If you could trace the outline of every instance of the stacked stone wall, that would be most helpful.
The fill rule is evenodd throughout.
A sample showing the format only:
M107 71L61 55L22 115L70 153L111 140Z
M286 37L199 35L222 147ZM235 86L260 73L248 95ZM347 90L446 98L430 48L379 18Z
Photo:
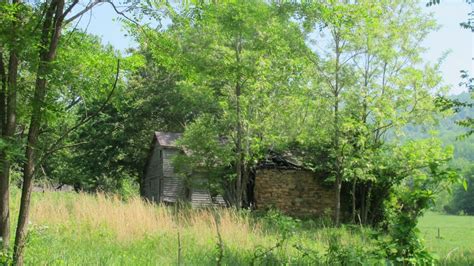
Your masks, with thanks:
M335 191L333 186L326 185L310 171L302 170L263 169L257 170L255 181L255 196L256 208L262 210L273 208L278 209L287 214L298 216L317 216L332 215L334 208Z

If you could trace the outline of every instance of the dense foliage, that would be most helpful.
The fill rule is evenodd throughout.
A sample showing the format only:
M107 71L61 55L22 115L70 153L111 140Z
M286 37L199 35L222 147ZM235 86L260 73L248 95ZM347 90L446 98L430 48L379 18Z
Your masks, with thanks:
M440 118L436 125L433 127L408 125L404 130L406 139L421 139L433 135L440 139L444 145L452 145L454 149L453 159L448 163L452 168L457 169L458 173L462 175L468 185L466 190L462 184L457 184L447 190L442 192L437 196L436 203L434 207L437 211L446 212L452 214L467 213L472 214L472 209L474 206L474 201L468 199L472 196L472 167L474 159L474 143L472 137L465 136L471 129L459 125L457 121L464 121L469 118L474 116L474 108L467 106L456 106L452 113ZM447 97L450 101L472 104L472 100L469 93L464 92L458 95Z

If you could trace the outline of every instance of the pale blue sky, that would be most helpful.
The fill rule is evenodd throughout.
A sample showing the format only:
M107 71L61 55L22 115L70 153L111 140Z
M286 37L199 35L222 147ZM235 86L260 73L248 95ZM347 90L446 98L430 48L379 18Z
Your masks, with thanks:
M443 74L445 83L452 86L451 92L456 94L464 90L458 87L460 73L458 72L463 69L474 73L474 67L472 58L474 57L474 34L471 32L460 27L459 22L467 20L467 13L474 8L466 4L464 0L442 0L440 5L427 8L425 8L426 12L432 12L441 27L438 31L430 34L423 44L430 49L424 55L424 60L434 62L443 55L444 52L450 51L441 68ZM91 18L88 28L88 32L100 36L104 43L108 43L112 45L117 49L124 51L125 49L136 45L130 37L125 36L125 32L122 29L120 23L113 20L117 17L110 5L104 4L93 9L91 16L88 14L84 15L79 24L81 28L85 28Z

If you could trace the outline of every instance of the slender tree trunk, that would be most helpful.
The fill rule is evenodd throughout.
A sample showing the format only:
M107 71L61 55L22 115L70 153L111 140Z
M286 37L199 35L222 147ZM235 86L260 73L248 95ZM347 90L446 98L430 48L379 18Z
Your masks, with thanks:
M335 225L338 226L340 225L340 218L341 200L341 196L342 180L340 177L336 177L336 181L335 188L336 192L335 199L336 206L335 207Z
M6 131L6 112L7 114L6 105L7 83L6 69L5 67L2 48L0 46L0 80L1 84L0 91L0 136L4 135Z
M335 185L335 214L334 212L335 218L335 225L338 226L340 225L340 217L341 199L340 201L342 182L342 177L340 161L339 132L339 102L338 95L339 94L335 93L334 114L334 122L335 130L333 143L334 147L335 157L335 176L336 180ZM336 73L336 85L338 77L337 72Z
M360 223L364 223L364 221L362 219L364 215L366 207L367 192L366 185L365 183L362 187L362 192L361 194L362 196L360 200L360 214L362 217L359 216L359 219L361 219Z
M371 198L372 186L371 182L369 180L368 186L366 198L366 204L363 215L363 223L366 224L368 223L368 213L370 209Z
M235 88L236 100L237 121L237 125L236 148L237 155L236 170L236 202L236 207L240 210L242 203L242 169L243 165L242 160L243 155L242 152L242 135L241 114L240 97L241 91L239 82L237 82L236 89Z
M16 47L14 44L10 53L8 67L8 75L5 71L5 66L3 62L3 54L0 52L0 70L2 78L2 96L0 96L1 105L0 108L1 109L0 113L2 117L0 120L0 124L2 125L1 135L3 139L8 142L11 142L15 132L16 127L17 89L18 57ZM2 246L2 250L8 250L10 243L10 210L9 206L10 186L10 162L5 151L4 150L0 152L0 235L3 239ZM11 4L16 4L20 3L20 0L13 0ZM16 23L14 23L14 28Z
M339 79L340 57L340 43L338 32L334 33L335 43L335 51L336 55L335 66L335 84L333 89L334 103L334 136L333 143L335 155L335 176L336 180L335 187L336 192L335 201L335 225L338 226L340 225L341 194L342 180L343 175L342 170L342 157L340 145L339 110L340 98L340 83Z
M352 217L351 219L352 223L355 223L356 219L356 190L357 180L354 178L352 186Z
M17 83L18 65L19 63L18 58L17 51L13 50L10 53L8 73L8 82L7 105L7 116L6 133L7 139L13 137L15 132L16 126L16 119L17 97ZM13 2L19 2L18 0Z
M248 207L249 203L249 201L247 191L247 186L249 178L249 169L248 164L244 162L243 170L242 177L243 175L242 182L242 192L243 202L245 207Z
M4 151L1 153L2 160L2 167L0 179L0 201L1 199L0 205L1 225L0 232L3 239L3 248L8 249L10 242L10 214L9 210L10 166L11 164ZM8 83L7 104L6 108L7 112L6 127L3 136L6 141L11 142L16 128L16 113L17 83L18 61L16 51L11 51L9 62L8 75Z
M23 168L23 185L18 222L15 239L13 262L16 265L23 265L23 256L29 216L32 186L34 172L35 168L36 150L36 146L38 142L45 96L47 91L47 75L51 72L50 63L54 60L61 32L64 16L63 12L64 4L64 0L53 0L48 7L43 22L41 38L40 43L41 43L40 56L40 62L38 68L34 96L32 104L33 105L25 154L26 159Z
M9 212L9 173L5 169L7 168L8 164L5 150L3 148L0 152L0 236L2 239L2 243L1 250L8 250L9 244L10 235ZM3 55L0 51L0 75L1 79L0 98L0 135L3 141L6 133L6 112L7 114L6 105L6 100L7 80L6 75L5 66L3 62Z
M0 211L0 236L2 240L1 245L2 243L1 250L5 251L8 250L10 243L10 223L9 200L9 171L5 169L9 169L9 165L8 160L4 151L1 151L0 154Z
M241 73L237 73L236 83L235 87L236 107L236 151L237 155L236 166L236 190L237 198L236 206L239 210L242 206L242 200L243 186L242 182L243 176L244 159L242 145L242 138L243 134L242 125L241 102L240 103L241 89ZM241 38L240 36L236 39L235 46L235 54L236 64L240 65L241 60L240 56L241 50Z

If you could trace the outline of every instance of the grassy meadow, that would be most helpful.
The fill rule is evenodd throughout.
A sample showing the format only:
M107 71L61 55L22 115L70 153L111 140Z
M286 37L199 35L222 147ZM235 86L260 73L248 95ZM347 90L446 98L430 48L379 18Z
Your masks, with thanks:
M93 196L85 194L45 192L34 194L31 220L25 259L26 265L178 265L178 258L181 265L216 265L218 256L216 221L213 211L185 210L176 215L174 208L147 204L136 198L124 202L119 199L102 195ZM312 254L328 252L328 247L335 237L338 245L346 247L356 247L360 250L371 250L374 246L370 238L368 229L344 227L338 229L327 227L323 221L315 222L305 220L284 243L278 244L282 233L273 225L268 224L264 218L257 218L248 213L225 209L219 211L219 230L224 248L223 249L222 265L277 265L281 264L298 265L316 264L317 258ZM474 263L474 217L445 216L429 212L422 220L419 227L429 249L439 254L442 264L455 265L470 264ZM18 206L18 195L14 195L12 205ZM441 229L441 238L436 238L438 225Z
M422 236L428 249L438 255L441 263L456 260L462 261L464 257L469 262L468 265L474 265L474 216L459 216L442 214L430 212L421 217L419 228ZM438 235L438 228L439 230L439 238Z

